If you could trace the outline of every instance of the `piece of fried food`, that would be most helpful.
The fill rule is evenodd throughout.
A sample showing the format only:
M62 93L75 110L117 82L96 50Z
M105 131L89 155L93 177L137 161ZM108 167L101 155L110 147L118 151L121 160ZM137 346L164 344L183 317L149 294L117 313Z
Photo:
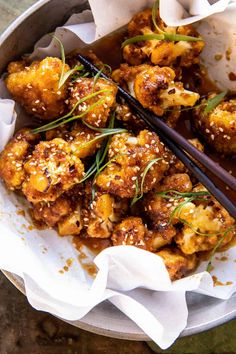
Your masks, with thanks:
M71 85L70 90L69 104L71 111L74 107L73 115L83 115L83 120L87 123L93 126L98 127L105 127L111 110L115 103L117 88L115 84L107 80L101 78L97 80L93 78L79 78ZM87 99L80 103L79 102L83 99L91 95L95 95L92 97Z
M90 205L90 211L85 219L87 226L86 224L87 229L86 230L88 237L97 238L109 238L111 235L115 225L120 221L121 217L127 208L123 209L125 204L115 200L114 196L107 194L96 193L94 199Z
M169 194L171 193L167 191L173 190L181 193L186 192L190 192L192 189L192 183L188 174L185 173L181 174L173 174L175 175L165 177L160 183L156 185L155 190L147 194L144 198L142 203L144 207L144 211L150 220L151 224L151 229L157 229L157 230L161 227L166 227L170 222L170 218L173 211L184 199L179 199L171 198L167 199L162 197L159 193L168 192ZM171 221L171 225L178 223L179 219L174 217Z
M147 130L142 130L137 137L134 136L129 133L118 134L113 137L110 144L108 154L110 161L107 166L98 176L95 182L97 186L101 191L119 196L122 198L133 198L137 193L137 188L141 194L141 192L145 193L152 189L159 181L163 176L164 172L168 170L168 162L165 161L164 156L165 149L163 145L156 134ZM153 161L153 164L148 169L148 165Z
M146 241L148 240L147 231L147 230L141 218L137 217L126 217L121 223L116 226L112 235L111 239L114 246L121 245L130 245L138 247L143 249L147 249L147 246Z
M223 207L212 197L211 197L204 201L195 201L189 202L182 206L180 210L178 210L176 217L183 223L183 227L175 238L175 240L181 250L186 254L192 254L201 251L207 251L211 250L221 242L220 246L223 246L230 242L235 233L235 221ZM199 185L193 189L193 192L206 191L205 187Z
M132 65L139 65L146 62L150 62L156 65L173 65L178 63L178 66L183 67L188 67L199 62L199 56L204 46L204 41L198 41L193 42L185 41L172 41L151 39L153 40L147 40L136 43L126 45L123 50L123 56L126 62ZM140 35L161 34L155 27L152 20L152 11L148 9L135 15L128 25L128 36L129 38ZM159 12L157 10L156 21L159 29L170 35L182 35L195 37L199 37L198 32L190 25L186 26L172 27L166 26L159 16Z
M13 62L8 65L8 75L5 81L7 87L13 98L23 106L28 113L44 120L52 120L58 117L64 113L66 109L65 101L67 98L67 90L68 84L66 83L61 87L59 89L59 82L62 70L62 62L59 58L48 57L40 61L35 61L29 67L23 62ZM65 63L64 70L65 73L71 68Z
M68 190L78 183L79 183L83 176L84 172L84 167L80 159L74 155L69 144L61 138L56 138L50 141L41 142L36 146L31 158L25 163L24 168L27 175L22 187L23 192L28 200L33 203L54 201L64 192Z
M61 220L59 220L58 225L58 232L60 236L77 235L79 235L81 231L83 228L83 222L80 202L78 202L76 208L71 213Z
M135 67L130 67L126 64L122 64L113 74L113 79L127 89L128 88L131 94L141 103L144 108L148 108L160 117L166 115L166 119L171 123L172 127L179 118L181 106L194 106L196 102L199 98L199 94L191 91L185 90L181 82L174 82L175 74L174 70L168 67L162 67L146 65L142 65Z
M231 99L229 100L225 100L221 103L209 113L204 113L205 106L206 100L201 101L203 105L196 109L193 122L196 128L197 132L201 134L207 144L220 153L228 155L236 155L236 99ZM209 99L214 97L214 93L207 98Z
M8 188L12 190L21 188L21 186L25 179L25 172L23 166L30 154L32 150L34 145L40 140L40 136L31 133L30 129L24 128L17 132L14 136L8 143L5 148L0 155L0 176L5 182Z
M134 113L129 106L125 103L117 103L116 110L116 120L121 121L125 128L132 131L133 132L137 133L141 130L148 128L145 122Z
M198 261L196 255L192 254L193 255L187 255L181 252L179 249L170 247L166 247L156 253L156 255L160 256L163 260L168 271L171 279L173 281L182 278L195 270L198 264Z
M53 227L66 216L72 212L72 205L70 199L67 198L63 195L57 199L53 202L41 202L34 204L32 210L31 209L31 214L34 220L42 225L45 225L49 227Z
M98 136L102 134L89 128L85 125L79 122L75 122L71 127L64 125L64 126L53 129L46 132L46 139L49 140L60 137L69 143L72 151L77 157L82 159L92 155L101 147L101 143L104 139L98 139Z

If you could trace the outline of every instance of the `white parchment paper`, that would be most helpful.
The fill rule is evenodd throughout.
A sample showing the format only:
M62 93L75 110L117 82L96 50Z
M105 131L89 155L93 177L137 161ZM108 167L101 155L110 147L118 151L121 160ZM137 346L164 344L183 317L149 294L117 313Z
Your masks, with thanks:
M223 284L229 282L229 285L214 287L211 275L205 271L206 263L202 263L195 274L175 282L171 282L163 262L158 256L131 246L120 246L107 249L102 252L94 259L98 272L94 279L85 271L78 259L78 253L72 244L70 237L60 238L54 230L39 231L32 228L30 218L27 213L28 206L26 202L7 190L0 182L0 267L23 277L29 302L37 309L49 312L66 320L74 321L80 319L98 304L107 299L128 316L155 342L164 349L170 346L186 326L188 313L185 295L187 291L193 291L223 299L228 299L236 289L236 246L215 258L213 273ZM210 71L210 75L217 78L218 86L234 88L234 83L228 79L227 73L236 69L234 62L225 58L225 52L234 42L234 29L233 18L236 14L236 6L225 0L220 0L211 5L205 0L160 0L160 6L162 18L170 25L186 24L205 18L198 26L207 43L203 58ZM127 23L134 13L152 4L152 0L118 0L90 0L92 12L86 11L81 14L74 14L64 26L56 30L56 36L62 40L67 52L90 43ZM16 117L14 109L15 103L10 100L2 82L0 86L0 96L5 99L0 100L0 151L14 132ZM40 40L31 56L32 59L42 58L48 55L59 55L58 47L48 35ZM18 115L17 124L27 120L27 116L16 106ZM221 53L223 57L222 61L215 63L215 55ZM88 258L84 262L92 262L93 255L86 250ZM217 49L212 38L217 31ZM62 269L71 264L67 272ZM227 11L217 14L228 6ZM222 255L227 261L222 262ZM218 13L208 18L212 13Z

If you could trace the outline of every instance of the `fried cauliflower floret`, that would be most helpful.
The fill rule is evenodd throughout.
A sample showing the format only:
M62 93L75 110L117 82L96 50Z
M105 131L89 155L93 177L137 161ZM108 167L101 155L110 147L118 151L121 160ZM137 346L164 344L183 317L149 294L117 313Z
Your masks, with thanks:
M50 141L41 142L36 146L31 158L25 163L24 167L27 177L23 184L23 192L28 200L33 203L36 203L44 201L54 201L64 192L71 188L81 180L84 172L84 167L80 159L74 155L69 144L61 138L56 138Z
M181 250L186 254L192 254L201 251L208 251L213 249L217 245L220 240L222 240L221 246L223 246L230 242L235 233L235 221L223 207L212 197L205 202L195 201L186 203L178 212L178 218L182 221L183 219L183 227L175 239L176 242ZM193 189L193 191L206 191L205 188L199 185L199 186Z
M125 205L124 201L115 200L114 196L107 194L96 193L94 200L84 215L84 220L86 228L87 236L94 238L109 238L111 235L113 230L116 223L120 221L121 217L127 210L127 205Z
M204 107L205 100L201 101L203 105L196 109L194 120L194 124L196 128L197 132L199 132L205 140L207 144L220 153L231 155L236 155L236 99L229 99L231 100L226 100L218 105L215 109L208 113L204 113L205 105ZM214 94L208 97L213 98Z
M200 40L192 42L186 41L168 41L168 39L160 40L152 39L126 45L123 50L123 56L126 62L132 65L138 65L146 62L150 62L156 65L172 65L177 64L182 67L188 67L199 62L199 56L204 46L204 42ZM161 34L155 27L152 20L152 11L148 9L135 15L128 25L128 36L129 38L140 35ZM159 16L159 12L157 12L156 20L158 27L168 35L185 35L195 37L199 37L198 32L190 25L186 26L172 27L166 26Z
M48 227L52 227L54 226L61 220L66 216L71 213L72 209L71 201L67 198L65 196L61 196L53 202L40 202L33 205L33 209L31 210L31 214L34 220L43 224L47 225Z
M137 75L134 81L134 89L135 95L138 100L143 106L144 108L148 108L153 111L156 115L161 116L166 112L164 111L172 107L185 106L194 106L196 102L199 98L199 94L189 91L185 90L182 83L178 82L174 82L175 77L175 73L171 68L167 67L161 67L155 66L148 69L138 74Z
M186 255L176 248L170 248L166 247L156 253L156 255L157 255L162 258L169 273L170 277L172 281L182 278L190 273L196 269L198 262L196 255Z
M79 235L83 227L83 222L82 218L81 207L79 203L78 203L76 207L72 213L71 213L63 219L58 222L58 232L60 236L77 235Z
M124 126L125 127L129 130L131 130L134 132L139 132L139 131L144 129L147 128L146 122L133 113L131 109L127 104L123 103L119 104L118 102L116 109L116 119L122 122Z
M163 145L156 134L147 130L142 130L137 137L133 136L129 133L118 134L113 137L110 144L108 154L110 162L106 168L99 174L95 181L98 188L104 192L113 194L121 197L122 198L131 198L135 196L137 192L137 188L140 189L142 184L142 192L146 193L153 188L156 183L163 177L164 172L168 170L168 164L163 157L165 149ZM154 159L157 159L149 169L148 166ZM146 168L145 178L142 178Z
M130 245L138 247L143 249L147 249L146 240L148 239L147 234L147 230L141 218L137 217L126 217L121 223L116 226L112 235L111 239L114 246L121 245Z
M142 65L135 67L130 67L124 63L123 65L113 73L113 78L117 81L124 87L128 88L131 94L141 103L144 108L148 108L161 118L164 114L172 126L178 120L180 113L180 106L194 106L200 95L191 91L185 90L181 82L175 82L175 71L168 67L163 67L161 68L157 66Z
M165 177L155 188L155 192L148 193L144 198L143 201L144 210L151 222L152 228L153 229L161 227L166 227L169 223L171 215L173 211L183 200L181 199L177 200L173 198L167 199L162 197L159 193L174 190L181 193L186 192L190 192L192 189L192 184L190 178L188 174L184 173L185 174L173 174L175 175ZM172 218L172 225L178 222L178 218Z
M86 113L83 117L84 121L93 126L98 127L105 127L111 110L115 103L117 88L113 83L107 80L103 79L99 79L95 82L93 78L80 78L70 87L70 91L69 104L71 110L76 107L72 115L80 115ZM88 99L82 103L78 104L79 100L102 90L104 91Z
M151 230L149 230L148 235L150 238L149 244L151 248L152 251L155 251L171 243L177 232L174 226L169 224L165 222L160 222Z
M65 126L56 128L52 130L46 132L46 139L49 140L59 137L63 139L69 143L72 151L77 157L82 159L92 155L101 147L101 143L103 139L98 139L99 133L89 128L81 123L77 122L73 124L71 129Z
M22 62L11 63L8 68L8 75L5 81L8 89L14 99L22 105L29 114L32 114L37 117L44 120L51 120L63 114L66 108L65 100L67 99L67 84L65 84L59 88L59 82L62 70L62 62L59 58L48 57L40 61L35 61L30 66L22 65ZM65 63L64 72L66 72L71 68Z
M30 129L22 129L9 141L5 148L0 155L0 176L5 182L8 188L13 190L16 189L20 189L22 184L25 179L25 172L23 166L25 162L29 156L33 147L40 139L39 135L35 135L30 132Z
M170 168L168 172L169 175L177 174L182 173L187 173L191 174L188 170L186 166L173 154L173 152L167 149L166 159L169 161ZM204 147L199 140L195 138L196 139L188 139L189 142L202 152L204 152ZM193 177L192 174L191 177Z

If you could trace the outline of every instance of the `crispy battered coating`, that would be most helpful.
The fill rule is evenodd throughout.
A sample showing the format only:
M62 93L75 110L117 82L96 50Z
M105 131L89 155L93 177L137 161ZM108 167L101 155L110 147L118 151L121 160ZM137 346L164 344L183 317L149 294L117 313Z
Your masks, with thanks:
M160 256L162 258L169 273L171 280L176 280L181 278L187 275L195 270L197 266L198 262L196 255L186 255L176 248L171 248L166 247L156 253L156 255Z
M92 155L101 147L101 143L103 139L99 139L95 141L92 141L101 134L89 128L80 122L75 122L70 130L68 126L59 127L55 129L46 132L46 139L51 140L58 137L62 138L69 143L72 151L77 157L82 159Z
M29 156L34 145L39 141L40 137L39 135L35 135L30 132L30 129L22 129L9 141L5 148L0 155L0 176L5 182L8 188L12 190L16 189L20 189L23 182L25 178L25 172L23 166L25 162Z
M168 168L168 164L163 157L165 149L163 145L156 134L147 130L142 130L137 137L133 136L129 133L118 134L113 137L110 145L108 154L110 162L106 168L99 174L96 180L96 185L104 192L113 194L121 197L122 198L131 198L135 196L137 188L141 185L142 175L150 162L155 159L159 159L153 165L147 172L143 184L143 192L145 193L152 189L157 182L162 178L164 173Z
M120 221L121 217L127 208L123 209L125 203L120 203L119 201L115 200L114 196L107 194L96 193L95 199L90 206L91 210L89 214L87 212L87 217L84 218L84 221L86 221L87 233L88 237L103 238L109 238L111 235L115 224Z
M171 243L176 235L177 232L174 226L168 224L164 222L160 222L151 230L148 233L150 240L149 244L150 244L151 251L155 251Z
M181 173L187 173L191 175L191 177L193 177L191 174L191 173L187 168L171 151L167 149L167 157L166 157L169 162L170 166L168 173L170 175ZM188 139L189 142L193 145L199 150L203 152L204 152L204 147L198 139L194 138L195 139Z
M223 246L230 242L236 230L232 227L235 225L235 221L223 207L212 197L206 201L208 202L189 202L184 205L178 213L178 218L184 221L184 226L176 237L175 240L182 251L186 254L192 254L201 251L205 251L212 250L218 243L221 238ZM202 191L207 190L200 185L193 189L193 191Z
M67 83L60 87L58 87L62 69L62 62L59 58L47 57L41 61L37 61L28 66L23 62L14 62L9 65L8 70L9 74L5 80L7 88L15 100L21 104L29 114L32 114L37 117L44 120L51 120L58 117L63 114L66 108L65 100L67 99ZM66 73L70 68L66 63L64 70Z
M59 221L72 212L72 208L71 201L67 198L65 196L61 196L53 202L40 202L33 205L33 209L31 210L31 214L34 220L35 220L48 226L48 227L52 227L56 225Z
M113 74L114 80L118 81L123 87L128 88L131 94L136 97L143 107L149 109L159 116L166 115L166 119L170 122L171 125L174 125L178 119L180 114L180 106L194 106L200 95L191 91L185 90L181 82L174 82L175 78L175 72L171 68L146 65L142 65L135 67L130 67L126 64L122 64Z
M144 209L147 215L151 221L152 228L157 229L157 230L161 227L166 227L169 223L170 218L172 211L184 200L175 200L174 198L170 199L165 199L156 193L161 192L172 190L180 192L190 192L192 189L192 183L188 174L184 173L185 174L173 174L175 175L165 177L156 187L154 192L149 193L144 197L143 201ZM172 224L178 223L178 218L173 218Z
M84 172L84 167L80 159L74 155L69 144L61 138L56 138L47 142L40 142L36 147L31 157L24 166L24 168L27 174L27 177L23 184L23 192L29 201L33 203L37 203L43 201L54 201L64 192L68 190L80 181Z
M146 241L148 238L147 234L147 230L143 223L142 219L138 217L126 217L121 223L116 226L112 235L111 239L114 246L121 245L130 245L138 247L143 249L147 249Z
M99 79L95 82L93 78L78 78L75 83L71 84L70 90L70 94L69 103L70 109L74 108L79 101L87 96L102 90L105 90L94 97L93 97L86 100L75 108L73 115L80 115L85 113L83 119L88 123L96 127L105 127L111 110L114 105L117 91L117 87L113 83L103 79ZM98 103L101 99L102 101Z
M79 235L83 227L83 223L81 209L80 204L78 204L75 210L63 219L58 222L58 232L60 236L75 235Z
M128 45L123 48L123 56L125 61L132 65L138 65L146 62L150 62L156 65L172 65L177 64L181 67L188 67L199 62L199 56L204 46L204 42L202 41L191 42L185 41L177 41L177 42L165 40L158 40L154 39L152 40L148 40ZM130 38L138 35L157 34L161 34L154 26L152 19L152 12L150 8L135 15L128 25L128 37ZM156 21L159 28L167 34L174 34L191 36L195 37L199 37L198 32L191 25L185 26L180 26L176 28L167 26L165 24L161 19L158 11Z
M147 126L143 120L133 113L129 106L128 105L124 103L120 104L118 102L116 109L116 119L122 122L125 128L126 128L129 130L131 130L136 133L137 132L138 133L139 131L147 128Z
M204 114L205 105L198 107L195 113L194 120L194 124L198 133L200 133L208 145L220 153L231 155L236 155L236 99L229 99L231 100L226 100L218 105L217 107L207 114ZM202 102L203 104L207 101L203 100ZM208 97L211 98L215 96L213 95Z

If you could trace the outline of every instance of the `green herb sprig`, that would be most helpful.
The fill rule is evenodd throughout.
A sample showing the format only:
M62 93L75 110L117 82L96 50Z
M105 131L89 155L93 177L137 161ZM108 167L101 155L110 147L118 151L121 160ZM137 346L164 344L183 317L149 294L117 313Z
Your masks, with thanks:
M62 42L59 38L54 35L53 38L59 45L60 47L60 51L62 63L62 67L59 81L58 85L58 89L59 89L64 85L71 75L75 74L76 72L84 70L84 66L82 65L79 66L77 65L73 68L66 72L65 71L66 61L65 50Z
M83 148L97 141L106 137L110 136L127 132L127 130L123 128L101 128L95 127L83 121L83 124L86 126L90 129L102 133L98 135L93 139L79 146Z
M210 272L213 260L214 257L216 253L219 249L223 242L230 232L234 230L235 228L235 226L231 226L233 227L230 227L224 232L222 236L218 241L214 248L212 250L210 254L210 256L206 269L206 271Z
M188 225L190 227L191 225L184 220L179 217L184 206L188 203L195 201L207 201L207 199L211 196L209 192L208 191L190 192L181 192L171 189L166 191L160 192L156 192L156 195L162 198L170 200L176 200L181 202L173 209L173 210L170 215L169 222L170 225L171 223L175 217L177 217L179 221L183 223ZM193 230L197 233L199 231L195 230ZM182 201L180 200L185 199Z
M140 187L139 186L137 180L136 181L136 188L135 195L132 200L131 202L131 206L132 206L139 200L143 197L144 191L144 185L147 174L154 164L159 161L163 159L161 158L156 158L152 160L147 164L147 165L144 170L142 176Z
M47 131L53 129L77 119L81 118L92 110L97 106L102 104L104 102L104 98L102 98L93 104L89 106L89 108L85 111L79 115L72 116L75 110L79 105L88 100L99 95L99 94L107 92L107 93L111 91L107 89L103 89L92 93L84 97L78 101L76 103L73 107L70 112L63 116L49 123L37 128L31 131L35 134Z
M205 115L209 113L213 110L220 104L227 94L228 92L228 90L225 90L212 98L208 99L206 103L206 106L203 113L205 114Z

